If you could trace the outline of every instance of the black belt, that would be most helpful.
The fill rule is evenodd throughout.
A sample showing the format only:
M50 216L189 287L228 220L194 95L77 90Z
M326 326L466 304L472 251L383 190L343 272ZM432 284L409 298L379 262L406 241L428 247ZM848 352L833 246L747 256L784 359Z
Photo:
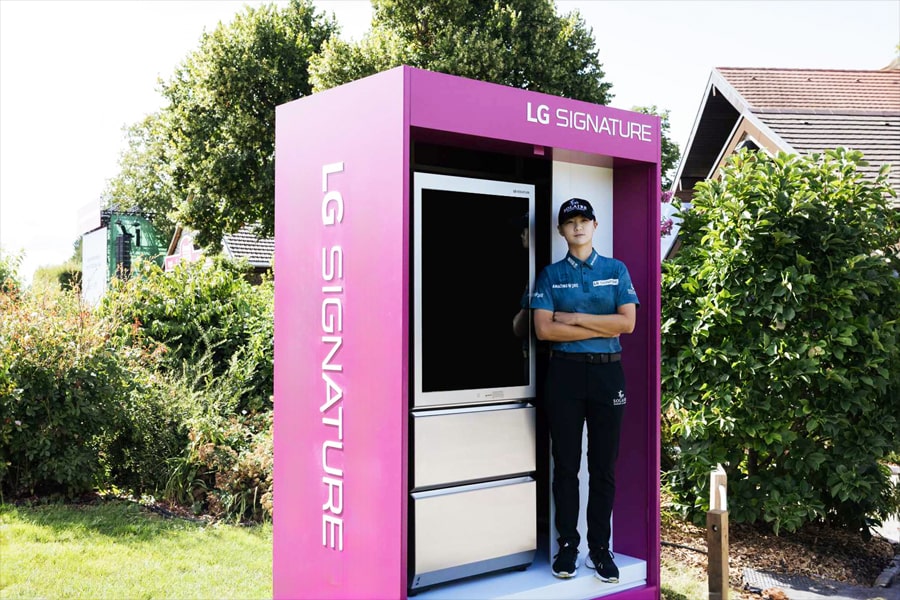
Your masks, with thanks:
M580 362L584 362L594 364L599 364L617 362L621 361L621 353L575 353L552 350L550 356Z

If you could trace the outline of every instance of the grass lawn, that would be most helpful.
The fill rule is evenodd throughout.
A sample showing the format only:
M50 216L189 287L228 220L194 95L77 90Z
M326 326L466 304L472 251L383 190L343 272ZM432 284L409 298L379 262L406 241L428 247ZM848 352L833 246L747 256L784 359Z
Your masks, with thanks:
M112 501L98 504L68 505L58 504L23 506L0 505L0 599L36 598L100 600L141 599L232 599L241 600L268 599L272 597L272 528L270 524L250 527L199 523L177 518L163 518L132 502ZM705 574L687 566L663 561L662 574L662 600L693 600L707 597Z
M689 565L663 559L661 565L661 600L704 600L709 597L707 575L705 571L694 568ZM729 599L734 600L750 597L757 598L761 596L736 588L731 584L729 590Z
M248 527L197 523L181 519L167 519L148 512L137 504L122 501L90 505L48 505L28 507L0 506L0 598L157 599L263 599L272 597L272 525Z
M660 577L661 581L661 600L691 600L704 599L708 597L708 581L706 577L706 573L682 564L665 560L662 560ZM732 592L731 598L735 597Z

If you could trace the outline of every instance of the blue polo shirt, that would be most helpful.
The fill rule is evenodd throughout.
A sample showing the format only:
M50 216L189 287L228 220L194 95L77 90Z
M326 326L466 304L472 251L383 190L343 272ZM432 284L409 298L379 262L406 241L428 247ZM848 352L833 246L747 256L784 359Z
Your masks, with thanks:
M631 303L639 306L639 302L626 266L619 260L599 255L595 249L585 262L568 253L564 259L546 266L538 276L531 302L531 308L552 311L598 314L616 314L618 306ZM553 342L552 349L565 352L616 353L622 351L619 337L611 338L597 337L591 339L568 342Z

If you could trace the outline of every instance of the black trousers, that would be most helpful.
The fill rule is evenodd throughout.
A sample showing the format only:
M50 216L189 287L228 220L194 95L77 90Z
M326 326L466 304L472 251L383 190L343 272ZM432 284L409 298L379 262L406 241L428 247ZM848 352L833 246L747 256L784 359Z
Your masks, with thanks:
M593 364L553 357L550 361L546 382L546 405L554 464L552 490L556 507L555 520L560 545L567 542L577 546L581 540L577 527L579 511L579 471L582 453L582 433L587 423L589 487L587 514L587 541L591 551L609 547L611 532L610 520L615 496L615 466L618 455L621 424L625 406L625 382L621 362Z

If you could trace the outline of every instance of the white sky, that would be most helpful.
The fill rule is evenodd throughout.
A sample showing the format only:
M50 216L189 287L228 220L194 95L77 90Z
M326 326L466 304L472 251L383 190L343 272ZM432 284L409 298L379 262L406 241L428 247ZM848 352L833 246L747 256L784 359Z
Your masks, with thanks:
M161 107L156 80L169 78L177 64L198 45L201 33L231 19L246 3L240 0L60 1L0 0L0 252L25 252L20 275L29 282L37 266L61 263L71 255L73 243L79 235L78 209L99 199L107 181L117 173L119 155L126 146L122 129ZM900 0L845 1L827 0L760 1L651 1L557 0L559 14L578 9L592 29L606 76L614 95L612 106L629 109L637 105L653 105L670 110L671 138L684 149L712 68L720 66L788 68L879 69L890 63L900 42ZM369 0L316 0L317 7L336 14L346 39L359 39L368 28L371 14Z

